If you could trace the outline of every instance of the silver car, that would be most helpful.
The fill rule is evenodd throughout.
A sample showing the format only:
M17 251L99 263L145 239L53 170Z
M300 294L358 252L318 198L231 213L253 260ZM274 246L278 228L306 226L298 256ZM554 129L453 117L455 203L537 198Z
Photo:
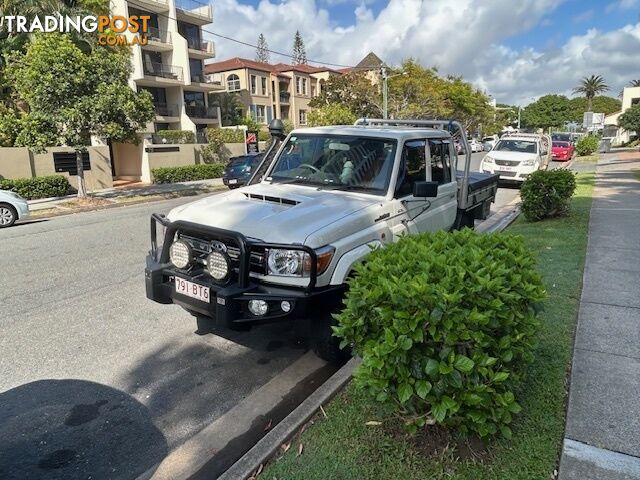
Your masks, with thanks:
M28 217L30 215L29 208L27 201L15 192L4 190L0 190L0 228L9 227L13 225L17 220L21 220Z

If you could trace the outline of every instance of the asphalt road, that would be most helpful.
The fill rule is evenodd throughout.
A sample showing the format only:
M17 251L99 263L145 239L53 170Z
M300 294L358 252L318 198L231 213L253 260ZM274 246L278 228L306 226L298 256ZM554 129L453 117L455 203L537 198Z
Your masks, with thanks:
M0 231L0 419L0 478L5 479L102 479L132 479L160 461L165 455L260 387L305 353L308 348L287 325L276 325L226 337L194 335L195 320L179 307L154 304L145 297L143 276L144 258L149 247L149 216L193 199L183 199L79 214L17 225ZM499 189L496 208L515 199L518 189ZM477 171L482 154L474 154L472 168Z

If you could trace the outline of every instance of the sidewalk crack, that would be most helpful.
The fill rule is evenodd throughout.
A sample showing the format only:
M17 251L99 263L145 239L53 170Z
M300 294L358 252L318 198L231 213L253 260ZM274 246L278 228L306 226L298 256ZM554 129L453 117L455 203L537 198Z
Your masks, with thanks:
M617 353L607 352L599 350L581 347L576 347L576 350L580 350L589 352L602 354L605 355L609 355L624 358L634 360L640 362L640 357L636 357Z

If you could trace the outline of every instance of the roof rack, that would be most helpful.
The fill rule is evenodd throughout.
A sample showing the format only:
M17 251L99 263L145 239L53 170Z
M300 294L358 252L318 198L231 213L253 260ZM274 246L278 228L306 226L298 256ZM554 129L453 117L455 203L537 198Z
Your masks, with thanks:
M420 128L424 127L438 129L447 131L453 135L456 129L460 136L460 141L464 144L465 158L464 176L463 178L462 191L464 195L468 194L469 175L471 160L471 151L464 128L460 122L450 119L436 119L432 120L414 119L376 119L360 118L353 124L357 126L398 126Z
M534 138L538 138L544 135L545 134L527 133L510 132L506 132L501 136L504 137L508 137L510 136L515 137Z

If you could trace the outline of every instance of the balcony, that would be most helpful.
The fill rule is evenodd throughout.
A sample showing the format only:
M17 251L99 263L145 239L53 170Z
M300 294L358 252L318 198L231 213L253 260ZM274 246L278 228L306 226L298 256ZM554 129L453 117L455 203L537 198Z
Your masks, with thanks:
M286 92L281 92L279 96L279 99L280 103L289 104L290 102L290 93Z
M157 13L160 12L166 12L169 8L168 0L130 0L129 3L138 6L142 7L142 9Z
M188 47L189 51L189 56L192 58L207 59L215 57L215 43L211 41L206 40L202 40L198 38L194 38L186 37Z
M158 63L148 63L144 65L143 72L146 77L156 77L160 82L169 81L165 83L182 83L184 79L182 67L179 66L169 65Z
M157 102L159 103L154 103L154 108L156 116L169 117L179 117L179 106L176 104L171 104L163 103Z
M146 50L162 52L165 51L170 51L173 49L173 45L171 43L171 32L154 27L149 27L146 34L143 34L143 38L146 37L147 43L143 46Z
M214 120L218 119L218 112L217 108L212 106L192 105L186 105L185 107L187 115L194 118Z
M176 0L176 12L179 20L184 20L197 25L205 25L211 23L213 19L211 4L201 2L196 0Z

